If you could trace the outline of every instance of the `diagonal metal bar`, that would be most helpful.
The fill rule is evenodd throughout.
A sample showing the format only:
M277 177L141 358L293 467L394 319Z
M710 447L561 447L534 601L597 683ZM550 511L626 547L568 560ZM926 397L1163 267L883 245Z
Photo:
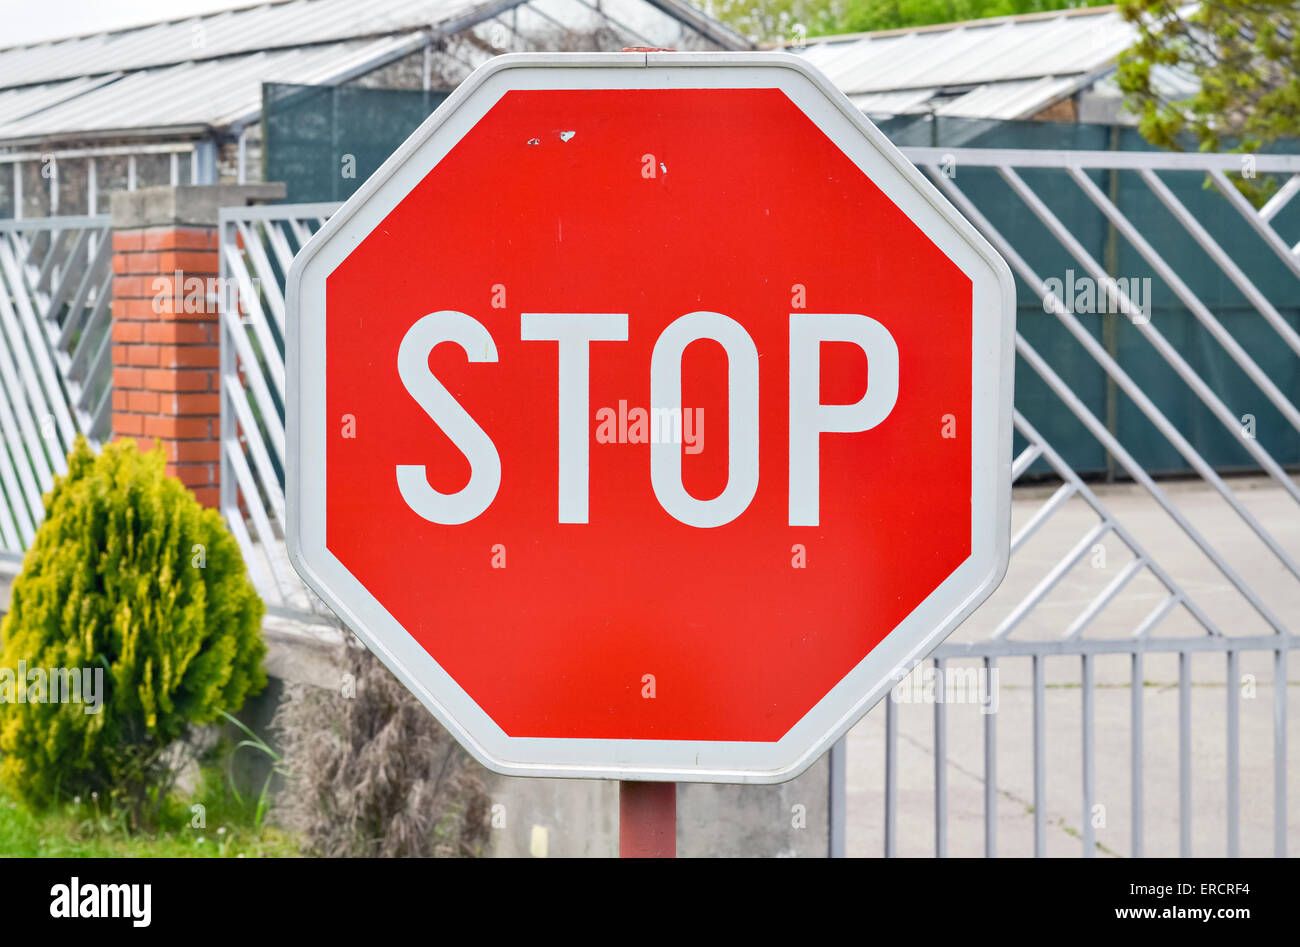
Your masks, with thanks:
M65 353L65 380L79 382L97 377L94 362L89 356L92 351L99 353L104 339L111 336L110 296L111 274L106 273L102 287L94 305L90 307L75 345Z
M0 340L0 375L8 391L8 396L22 434L21 440L14 442L24 444L40 488L36 492L35 517L40 518L40 492L52 485L51 466L38 428L45 415L43 397L26 358L26 343L7 293L0 290ZM0 273L0 289L5 281ZM24 470L28 465L20 465Z
M1267 375L1227 329L1219 321L1129 220L1080 168L1068 168L1069 173L1089 198L1139 252L1197 319L1296 430L1300 432L1300 411ZM1240 423L1234 414L1231 431L1240 437ZM1295 485L1282 473L1288 484ZM1300 502L1300 488L1295 495ZM1145 332L1145 325L1138 328Z
M108 425L104 406L111 401L112 388L111 379L111 358L112 344L111 331L105 331L102 335L97 351L90 359L87 369L87 377L92 380L102 380L103 384L95 406L92 410L84 401L94 395L94 386L90 383L81 388L77 395L77 410L88 412L88 417L84 419L86 425L84 432L92 442L108 433ZM107 308L106 298L103 305Z
M260 483L271 507L272 515L283 533L286 523L284 494L272 463L265 446L237 375L230 373L223 377L223 391L245 435L244 440L253 459Z
M1074 547L1059 561L1003 620L992 633L991 638L998 639L1006 637L1071 570L1088 551L1110 531L1111 522L1102 520L1080 538Z
M1300 355L1300 333L1288 323L1230 256L1160 178L1152 171L1145 169L1139 173L1148 187L1222 270L1294 352ZM1300 174L1292 179L1300 182Z
M1066 639L1076 638L1141 570L1147 563L1143 558L1137 557L1126 564L1107 585L1088 605L1068 627L1061 636Z
M55 419L55 432L59 434L63 453L71 449L76 430L62 393L46 339L23 283L20 266L0 243L0 265L5 271L13 297L11 305L0 293L0 309L6 310L6 318L12 318L15 312L22 331L15 330L11 339L25 339L27 353L30 357L30 370L24 372L28 384L28 394L37 408ZM54 460L57 468L62 472L61 453L56 449ZM24 368L29 364L24 360Z
M1221 634L1220 630L1165 570L1119 520L1115 518L1097 495L1078 475L1025 417L1018 410L1014 412L1014 422L1021 435L1039 445L1046 460L1068 486L1080 496L1102 519L1111 523L1111 528L1135 557L1135 561L1144 563L1167 591L1181 598L1191 614L1208 633L1215 635ZM1082 616L1067 631L1065 638L1074 637L1093 616Z
M222 248L229 272L233 275L239 288L239 299L247 311L238 323L252 328L262 354L260 374L269 375L278 396L283 399L285 390L285 373L283 357L272 335L258 294L242 255L234 245L228 243ZM252 360L252 351L249 347L249 356L244 359L246 364ZM239 314L226 312L229 317Z
M1053 494L1016 533L1011 542L1011 553L1013 554L1067 501L1076 493L1076 487L1070 481L1061 485Z
M66 455L79 431L92 438L107 429L110 392L109 300L112 277L107 215L0 221L0 431L5 435L6 458L0 479L4 483L3 512L17 528L17 547L6 528L6 552L22 552L43 515L42 491L51 487L53 474L66 472Z
M88 270L83 261L89 256L87 250L92 231L87 228L75 232L72 248L68 255L70 266L64 271L49 295L42 303L45 328L48 340L53 344L58 335L59 327L56 321L58 311L72 286L74 281L72 277L76 273L83 273Z
M50 231L45 252L40 264L28 274L31 281L31 288L34 294L40 292L47 284L54 270L68 255L68 248L63 238L70 231L63 229Z
M229 440L225 440L224 447L230 462L230 468L234 471L239 488L245 499L245 505L253 522L257 536L266 552L265 557L281 600L286 596L289 585L287 578L282 572L274 556L270 554L270 549L277 539L268 520L254 480L241 450Z
M287 273L292 263L294 253L289 247L284 231L279 221L266 220L256 222L264 232L282 272Z
M88 301L92 291L98 290L100 295L110 294L112 276L109 266L112 254L111 241L106 234L105 239L101 240L88 265L85 269L76 291L69 305L69 313L54 341L55 349L62 353L66 351L76 333L82 326Z
M252 389L262 421L278 460L283 463L285 456L285 437L283 423L265 382L263 372L244 331L237 314L224 309L220 314L223 330L234 346L235 351L244 368L245 375Z
M16 422L14 410L4 384L0 384L0 430L4 435L4 444L0 446L0 478L3 482L22 545L9 548L17 550L24 548L34 534L34 523L40 520L42 512L40 490L35 481L30 464L24 462L21 449L24 440Z
M66 454L78 432L92 438L107 430L111 390L111 336L109 320L112 272L107 215L0 221L0 428L6 448L0 462L0 532L5 553L21 552L31 540L44 512L40 493L51 486L53 475L66 471Z
M299 244L300 248L305 245L312 235L305 225L300 219L295 217L288 220L289 225Z
M3 488L4 480L0 477L0 552L10 552L24 548L25 544L10 510L11 501ZM4 447L0 444L0 472L11 462ZM21 506L21 496L17 500Z
M1244 508L1236 497L1167 419L1086 331L1065 311L1064 307L1010 244L956 185L936 168L926 168L930 175L1003 256L1024 281L1062 317L1062 322L1130 396L1157 427L1177 447L1180 443L1188 453L1181 452L1186 459L1195 458L1194 468L1237 510L1247 524L1285 562L1291 558ZM1041 356L1018 333L1016 341L1017 351L1134 479L1143 485L1205 554L1274 629L1280 632L1286 628L1205 538L1195 529L1146 472Z
M1037 460L1041 453L1041 449L1036 445L1030 445L1013 461L1011 478L1013 483Z
M1131 634L1132 638L1138 639L1147 637L1150 633L1174 607L1179 601L1178 596L1171 594L1158 603L1135 629Z
M252 262L257 282L251 289L260 289L265 295L280 336L284 337L285 327L285 308L284 299L279 284L273 277L273 272L257 227L251 227L243 221L236 221L236 226L242 239L244 250Z
M1229 180L1220 169L1213 168L1208 171L1210 179L1243 218L1256 232L1293 274L1300 278L1300 261L1272 227Z
M274 587L274 580L266 565L265 557L259 554L244 522L242 514L236 505L222 508L223 517L241 550L242 557L260 594L265 595L267 590Z
M1235 497L1212 468L1096 339L1089 333L1044 284L1045 299L1051 298L1062 322L1157 426L1203 478L1221 487L1220 491L1295 576L1300 579L1300 567ZM1149 320L1140 324L1134 321L1135 326L1239 443L1300 504L1300 489L1256 440L1243 435L1238 416L1231 412L1213 390ZM1026 185L1012 167L998 168L1001 175L1063 246L1083 264L1100 286L1107 286L1113 280L1031 188ZM1139 311L1127 295L1120 293L1120 302L1127 314Z
M109 411L112 401L112 387L111 383L105 386L96 404L88 413L87 437L91 444L97 446L97 442L108 437L111 432L111 416Z
M1300 174L1294 174L1279 189L1259 210L1259 216L1265 221L1269 221L1281 211L1300 190Z
M1180 526L1184 533L1218 569L1275 631L1282 632L1286 627L1262 601L1254 591L1223 558L1216 548L1191 523L1182 512L1100 421L1031 346L1019 335L1016 344L1018 353L1065 403L1074 414L1116 459L1129 475L1146 489L1168 515Z

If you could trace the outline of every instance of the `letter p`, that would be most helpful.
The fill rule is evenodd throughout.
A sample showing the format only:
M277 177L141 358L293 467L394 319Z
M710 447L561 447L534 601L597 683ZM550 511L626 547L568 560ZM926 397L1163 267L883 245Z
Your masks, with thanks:
M899 362L897 344L885 326L873 319L859 314L820 314L799 312L790 314L789 425L789 525L794 526L819 526L820 458L820 434L825 433L849 433L866 431L881 423L891 412L898 398ZM869 374L867 390L855 404L824 405L820 403L820 354L821 342L853 342L867 355Z

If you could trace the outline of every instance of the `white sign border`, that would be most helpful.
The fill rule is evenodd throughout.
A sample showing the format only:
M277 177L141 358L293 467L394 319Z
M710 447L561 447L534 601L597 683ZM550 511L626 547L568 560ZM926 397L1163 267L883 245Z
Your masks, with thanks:
M998 586L1006 570L1009 553L1015 294L1010 268L976 230L847 98L804 60L785 53L544 53L501 56L478 68L355 193L296 256L287 278L287 546L296 571L481 764L504 775L698 782L777 783L797 777L888 692L899 674L923 659ZM506 92L517 89L586 89L593 88L780 88L969 276L973 287L972 498L972 555L777 742L510 738L330 552L325 543L325 453L327 437L324 318L303 319L303 314L325 313L325 278Z

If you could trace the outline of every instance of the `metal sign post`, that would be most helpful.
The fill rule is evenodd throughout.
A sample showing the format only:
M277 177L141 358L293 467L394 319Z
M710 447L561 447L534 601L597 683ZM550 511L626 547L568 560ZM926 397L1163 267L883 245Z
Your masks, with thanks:
M673 858L676 854L676 783L622 781L619 785L619 855L624 858Z

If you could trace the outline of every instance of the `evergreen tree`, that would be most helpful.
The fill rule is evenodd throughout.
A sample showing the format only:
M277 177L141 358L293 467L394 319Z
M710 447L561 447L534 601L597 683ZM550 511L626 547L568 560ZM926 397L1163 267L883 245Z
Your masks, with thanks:
M68 459L68 471L44 498L44 518L13 587L11 609L0 626L0 780L11 793L35 806L94 791L125 804L137 824L149 799L158 800L170 785L164 751L191 726L216 722L220 711L235 712L266 684L261 618L265 609L248 579L238 547L216 511L204 509L177 479L165 475L162 448L142 454L130 441L107 445L97 457L81 438ZM18 679L21 666L30 678L35 669L68 668L93 685L93 672L102 671L102 694L82 693L82 703L43 701Z

